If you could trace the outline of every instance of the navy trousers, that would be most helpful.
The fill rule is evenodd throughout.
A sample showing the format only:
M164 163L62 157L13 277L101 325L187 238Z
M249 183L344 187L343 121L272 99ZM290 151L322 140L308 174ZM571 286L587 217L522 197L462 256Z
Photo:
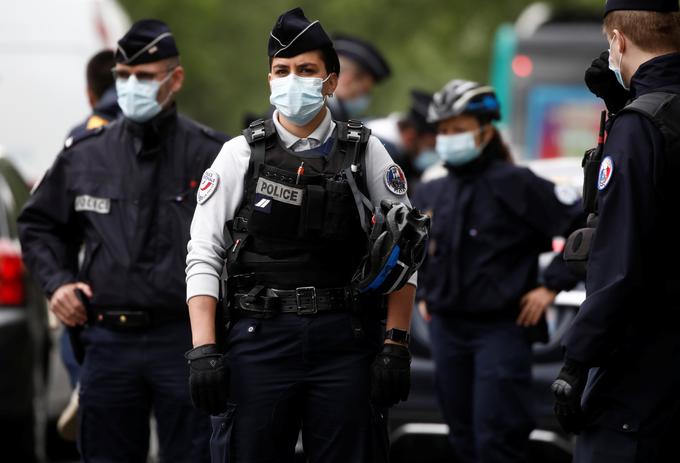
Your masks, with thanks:
M88 327L81 335L87 352L80 373L80 429L78 442L83 462L91 463L115 462L146 463L149 440L149 421L151 412L156 417L161 462L176 463L209 462L210 417L192 407L188 387L188 367L182 355L191 347L190 328L187 322L168 324L143 330L117 331L99 326Z
M387 439L384 416L372 407L369 398L369 368L380 346L380 327L377 321L361 323L346 312L311 315L282 314L270 319L241 318L235 322L228 335L228 361L231 371L231 394L228 412L219 417L214 417L211 447L213 462L248 463L286 463L294 461L296 441L301 430L305 453L310 463L380 463L386 461Z
M531 349L525 334L511 319L503 320L483 321L433 314L431 325L432 352L435 363L435 381L440 405L445 419L450 429L449 440L461 463L504 463L525 462L527 457L528 437L534 426L531 405Z

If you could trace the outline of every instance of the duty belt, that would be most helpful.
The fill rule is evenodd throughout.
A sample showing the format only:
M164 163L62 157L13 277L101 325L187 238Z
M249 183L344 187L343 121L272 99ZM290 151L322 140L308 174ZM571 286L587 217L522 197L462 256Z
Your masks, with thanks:
M111 328L125 330L140 329L153 327L175 322L188 321L187 311L179 312L175 310L167 309L120 309L88 308L88 321L93 324L102 325Z
M290 290L285 290L255 286L247 293L238 293L234 294L234 303L232 307L236 310L263 317L272 316L278 313L295 313L299 315L313 315L319 312L350 310L354 307L355 300L351 287L333 288L300 287Z

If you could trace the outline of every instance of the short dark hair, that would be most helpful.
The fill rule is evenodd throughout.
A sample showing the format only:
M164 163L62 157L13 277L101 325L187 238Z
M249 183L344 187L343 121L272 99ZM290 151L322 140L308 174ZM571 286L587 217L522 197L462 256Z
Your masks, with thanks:
M653 53L680 51L680 13L664 13L649 11L616 10L609 13L604 20L604 32L611 35L616 28L631 40L641 49L647 52Z
M114 83L114 79L111 70L115 65L114 51L107 49L95 54L88 62L86 69L86 75L87 85L98 100Z
M328 45L316 50L320 52L327 72L328 74L332 73L336 73L338 76L340 72L340 68L339 59L337 53L332 45ZM271 68L274 57L269 57L269 66L271 70Z

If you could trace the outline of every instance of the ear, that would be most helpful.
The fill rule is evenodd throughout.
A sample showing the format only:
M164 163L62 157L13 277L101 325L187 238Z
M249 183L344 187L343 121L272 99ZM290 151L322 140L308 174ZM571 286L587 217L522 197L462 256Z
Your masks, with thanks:
M324 84L322 91L323 95L332 96L334 93L338 85L338 75L335 73L331 73L328 78L328 79Z
M627 44L625 36L617 29L613 29L613 35L616 39L618 44L619 44L619 50L622 55L625 52Z
M94 93L91 88L88 87L87 90L87 94L89 105L93 108L96 104L98 100L98 99Z
M494 133L494 128L493 126L490 122L486 124L485 125L481 134L481 142L486 145L490 142L493 137Z
M179 66L173 70L173 75L171 79L172 80L171 89L172 93L177 93L181 90L185 76L184 70L182 66Z

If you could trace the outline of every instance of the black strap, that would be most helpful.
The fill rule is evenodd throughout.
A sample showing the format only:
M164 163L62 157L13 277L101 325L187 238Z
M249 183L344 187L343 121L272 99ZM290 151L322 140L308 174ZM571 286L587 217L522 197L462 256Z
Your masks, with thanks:
M330 288L300 287L289 291L263 287L258 285L246 293L235 293L234 298L234 309L243 312L247 312L254 316L272 316L278 313L296 313L300 315L313 315L319 312L328 311L350 310L354 305L354 296L350 287Z

